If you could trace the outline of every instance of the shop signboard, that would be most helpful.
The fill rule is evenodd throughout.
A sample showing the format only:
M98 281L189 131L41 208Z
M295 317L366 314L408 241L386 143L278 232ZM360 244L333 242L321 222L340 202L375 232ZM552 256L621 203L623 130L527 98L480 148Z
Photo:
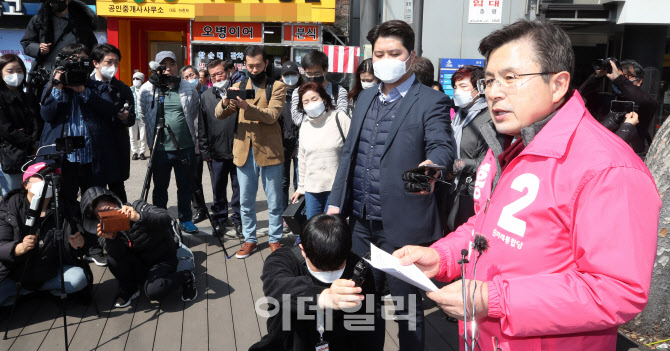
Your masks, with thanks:
M472 65L479 66L483 67L484 59L471 59L449 58L440 58L440 64L439 81L443 88L446 94L453 98L453 88L451 84L451 79L453 74L460 68L466 65Z
M193 22L192 32L194 41L209 41L233 43L263 43L263 23L227 22Z
M187 19L195 18L195 5L191 4L167 3L157 2L147 3L136 3L133 1L99 2L97 8L97 16L118 17L143 18Z
M480 24L485 23L501 23L502 15L502 8L503 0L468 0L469 10L468 23L476 23Z
M319 25L295 24L285 24L284 27L284 42L287 43L293 42L294 43L305 43L312 44L321 42L321 31Z

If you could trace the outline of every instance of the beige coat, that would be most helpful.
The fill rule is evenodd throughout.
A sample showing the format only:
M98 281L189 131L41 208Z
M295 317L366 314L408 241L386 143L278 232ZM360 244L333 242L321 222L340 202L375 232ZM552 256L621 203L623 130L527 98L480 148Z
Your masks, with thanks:
M257 90L255 98L246 100L249 105L246 111L240 109L238 119L237 130L235 134L233 146L233 161L236 166L243 167L247 160L249 149L253 144L254 157L257 164L262 167L275 165L284 163L284 156L281 130L278 120L282 112L286 98L286 85L280 81L274 82L271 100L267 101L265 89L267 81L263 81ZM234 115L238 108L231 103L224 107L222 99L215 109L215 116L220 120ZM248 79L246 89L253 89L252 82ZM239 88L241 81L232 86Z

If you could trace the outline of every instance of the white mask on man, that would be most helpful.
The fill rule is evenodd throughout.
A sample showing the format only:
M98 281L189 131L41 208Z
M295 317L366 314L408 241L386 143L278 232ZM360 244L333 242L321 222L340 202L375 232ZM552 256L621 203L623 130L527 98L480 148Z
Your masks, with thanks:
M411 55L404 61L397 59L388 58L379 60L373 63L373 67L375 76L385 83L390 84L397 82L401 77L407 73L407 69L406 64L410 59Z
M133 87L137 88L138 90L142 85L142 81L140 80L134 79L133 82Z
M230 80L226 79L227 80L220 81L216 83L213 83L213 86L218 89L221 90L225 90L229 87L230 83Z
M335 280L340 279L344 271L344 268L334 271L328 271L316 272L311 269L309 265L310 264L306 264L309 272L311 275L320 281L327 284L332 284Z
M455 90L453 95L454 99L454 103L457 107L462 108L463 108L468 105L472 102L474 98L472 95L472 91Z
M112 79L115 75L117 70L115 66L102 66L99 70L102 76L106 79Z

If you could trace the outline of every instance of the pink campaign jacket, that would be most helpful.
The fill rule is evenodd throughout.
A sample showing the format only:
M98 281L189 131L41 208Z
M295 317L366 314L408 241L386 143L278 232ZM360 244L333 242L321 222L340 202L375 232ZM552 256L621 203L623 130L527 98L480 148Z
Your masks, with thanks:
M617 328L641 312L646 305L656 253L657 233L661 202L653 179L645 165L629 146L598 123L588 112L580 95L575 91L573 96L524 149L507 167L492 190L498 162L490 149L478 170L475 193L477 214L451 234L432 245L439 253L442 263L437 279L447 282L461 275L458 260L462 249L468 248L477 232L487 237L490 249L479 258L476 280L488 282L489 304L488 317L478 321L480 336L478 341L482 351L493 350L494 336L503 350L615 350ZM472 279L475 254L471 254L466 274L466 279Z

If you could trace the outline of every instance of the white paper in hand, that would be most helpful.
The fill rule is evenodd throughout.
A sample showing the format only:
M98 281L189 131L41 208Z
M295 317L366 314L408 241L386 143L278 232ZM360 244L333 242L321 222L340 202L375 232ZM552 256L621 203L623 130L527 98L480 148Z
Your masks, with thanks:
M437 291L438 289L430 279L417 267L413 264L406 266L400 264L399 259L371 244L371 259L366 261L374 267L408 283L413 285L426 291Z

